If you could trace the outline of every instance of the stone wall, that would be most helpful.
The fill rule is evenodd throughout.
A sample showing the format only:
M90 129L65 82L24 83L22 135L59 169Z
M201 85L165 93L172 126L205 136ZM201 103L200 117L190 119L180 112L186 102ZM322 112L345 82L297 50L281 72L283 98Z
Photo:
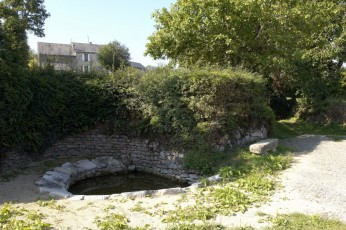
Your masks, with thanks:
M130 166L134 167L138 170L183 181L194 182L198 177L198 172L191 170L187 170L183 168L183 164L184 152L163 149L163 146L156 142L137 138L129 138L123 135L108 135L104 133L102 128L99 128L80 134L68 137L56 143L43 154L43 159L56 158L67 158L74 157L87 159L91 159L102 156L110 156L122 162L126 167ZM241 145L267 137L267 133L266 128L263 127L247 131L240 129L233 135L226 135L214 145L216 149L222 151L228 148L232 148L237 145ZM12 161L12 166L14 166Z
M24 154L18 151L12 151L4 154L4 158L3 161L0 162L0 175L4 174L4 173L18 169L25 166L31 162L32 162L32 156L31 158L28 154Z
M69 157L74 157L91 159L102 156L111 156L123 163L127 167L131 165L135 167L137 170L183 181L193 181L198 178L196 171L183 169L183 160L184 154L174 151L167 151L163 149L163 147L156 142L150 142L150 141L137 138L129 138L123 135L108 135L103 133L102 129L96 129L89 132L72 136L65 139L55 144L45 152L44 157L46 158Z
M184 152L172 151L165 150L159 143L137 138L129 138L123 135L108 135L103 133L102 129L96 129L89 132L69 137L55 144L43 155L50 158L63 157L81 157L91 159L101 156L111 156L120 161L126 166L134 165L137 170L180 180L194 182L198 177L198 172L191 170L187 170L183 168L183 164ZM231 148L236 145L241 145L267 137L267 132L265 128L261 127L262 128L246 131L239 129L233 136L226 135L217 143L215 143L215 148L222 151L227 148Z

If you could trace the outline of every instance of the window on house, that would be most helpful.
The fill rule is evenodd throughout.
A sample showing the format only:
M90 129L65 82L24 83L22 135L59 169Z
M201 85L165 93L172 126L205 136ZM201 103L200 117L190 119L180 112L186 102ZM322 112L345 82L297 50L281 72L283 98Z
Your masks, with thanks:
M87 62L90 61L90 54L86 53L84 53L83 56L83 60Z
M88 72L89 70L89 66L83 66L82 68L83 72Z

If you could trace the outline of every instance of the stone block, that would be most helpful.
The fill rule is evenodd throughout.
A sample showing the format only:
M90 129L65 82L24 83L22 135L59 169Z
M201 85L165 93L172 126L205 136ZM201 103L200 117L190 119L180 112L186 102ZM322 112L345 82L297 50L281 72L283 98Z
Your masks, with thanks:
M250 152L258 154L265 154L269 151L273 151L275 152L278 146L278 139L265 139L251 145L250 146L249 148Z
M136 168L136 166L134 165L129 165L128 168L129 171L134 171Z
M84 171L95 169L97 166L96 164L88 160L81 160L77 162L76 166L80 168Z

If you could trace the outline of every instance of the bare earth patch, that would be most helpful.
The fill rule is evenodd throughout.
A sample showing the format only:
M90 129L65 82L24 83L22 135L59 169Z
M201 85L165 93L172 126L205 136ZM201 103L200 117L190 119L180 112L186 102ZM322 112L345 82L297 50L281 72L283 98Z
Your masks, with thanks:
M336 142L324 136L302 136L296 138L285 140L281 142L294 150L294 162L291 168L284 171L280 177L282 188L271 197L271 201L258 207L254 207L243 213L239 213L234 216L218 216L215 222L227 227L252 226L258 228L269 226L269 222L263 221L260 213L265 213L271 215L286 213L299 212L310 214L320 214L325 216L337 218L346 223L346 140ZM118 213L128 217L131 226L141 226L150 225L150 229L165 229L167 225L161 222L168 210L174 209L177 204L181 203L181 195L177 195L158 197L147 197L132 199L119 197L113 200L84 200L80 201L58 200L55 206L42 206L36 201L47 199L44 195L38 193L34 183L42 174L42 166L38 163L34 163L30 168L24 170L25 174L21 174L8 182L0 182L0 203L11 202L15 205L40 212L46 215L45 222L51 223L55 229L69 229L73 230L84 229L98 229L95 222L98 215L101 219L109 213ZM193 204L195 200L191 199L183 205Z

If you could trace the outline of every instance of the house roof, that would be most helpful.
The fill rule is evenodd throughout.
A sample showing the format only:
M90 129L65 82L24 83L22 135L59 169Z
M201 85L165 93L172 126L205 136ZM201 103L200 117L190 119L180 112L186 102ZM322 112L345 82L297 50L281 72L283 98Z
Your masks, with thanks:
M72 46L68 44L49 43L39 42L38 43L38 54L51 55L71 56L75 56L76 54L72 48Z
M72 43L71 43L74 48L75 51L78 52L94 53L98 53L100 48L103 46L101 45L89 43L78 43L74 42Z
M76 56L76 53L81 53L79 52L88 53L98 53L100 48L103 46L101 45L89 43L77 43L73 42L70 44L47 43L43 42L38 42L38 54L52 55L67 56Z
M131 60L130 64L132 67L144 70L145 68L142 64L137 62L132 62Z

